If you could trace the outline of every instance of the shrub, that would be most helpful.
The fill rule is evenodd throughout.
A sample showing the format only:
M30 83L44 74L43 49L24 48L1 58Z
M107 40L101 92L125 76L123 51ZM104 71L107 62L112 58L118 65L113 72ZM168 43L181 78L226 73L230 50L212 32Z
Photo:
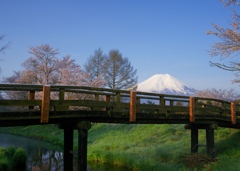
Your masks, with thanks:
M8 166L9 166L8 160L5 156L5 154L7 150L6 148L1 148L0 151L0 170L3 171L7 171L8 170Z
M19 169L23 170L21 171L26 170L27 155L23 148L18 148L15 153L13 157L13 169L21 170Z
M16 147L15 147L12 145L8 147L6 152L5 155L10 159L13 157L16 151Z

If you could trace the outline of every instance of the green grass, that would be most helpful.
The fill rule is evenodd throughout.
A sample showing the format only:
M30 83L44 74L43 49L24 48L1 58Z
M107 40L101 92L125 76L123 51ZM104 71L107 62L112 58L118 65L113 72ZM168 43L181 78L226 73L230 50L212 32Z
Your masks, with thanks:
M215 130L216 162L201 162L189 160L183 160L190 156L190 130L184 129L184 125L150 125L128 124L93 124L88 133L88 158L89 162L94 162L102 164L110 164L132 168L133 170L140 171L142 170L147 171L155 170L172 171L190 171L195 170L200 171L214 171L223 170L234 171L240 169L240 133L237 129L221 128ZM54 125L46 125L42 126L34 126L5 128L1 128L0 131L36 138L58 145L63 146L63 131ZM199 130L199 144L206 144L205 135L205 130ZM206 154L206 147L199 147L200 156ZM74 148L77 149L77 130L74 133ZM197 163L194 168L190 167L188 163Z

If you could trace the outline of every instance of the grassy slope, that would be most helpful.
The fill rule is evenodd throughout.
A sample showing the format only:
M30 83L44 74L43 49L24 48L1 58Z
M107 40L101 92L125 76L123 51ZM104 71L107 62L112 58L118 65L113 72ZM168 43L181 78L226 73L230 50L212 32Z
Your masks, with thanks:
M110 163L116 165L121 165L130 167L136 170L172 170L180 170L184 171L193 170L186 166L190 163L183 162L183 159L190 154L190 130L185 130L183 125L129 125L107 124L94 124L89 131L88 148L88 161L96 161L100 163ZM200 170L223 170L234 171L240 168L240 161L239 163L240 155L240 133L238 130L225 128L220 128L215 131L215 144L217 156L217 162L199 165ZM7 128L1 128L0 131L13 133L36 138L51 142L55 144L63 146L63 130L59 130L55 125L36 126ZM199 134L200 144L205 144L205 131L201 130ZM75 132L74 148L77 148L77 132ZM204 154L206 149L200 146L199 153Z

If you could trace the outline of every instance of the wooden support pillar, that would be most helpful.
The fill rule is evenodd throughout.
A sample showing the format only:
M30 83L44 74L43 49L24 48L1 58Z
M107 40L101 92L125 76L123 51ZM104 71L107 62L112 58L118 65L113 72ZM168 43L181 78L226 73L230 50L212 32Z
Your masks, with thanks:
M198 143L198 130L201 129L205 129L206 131L206 144L207 150L206 148L207 155L213 158L215 157L214 140L214 129L218 128L216 124L201 124L197 125L191 124L187 124L186 126L185 124L185 129L191 129L191 154L198 153L199 144Z
M76 129L78 129L78 171L87 171L87 143L88 135L88 131L91 127L91 123L87 121L82 121L84 122L77 123L75 126Z
M88 131L83 129L78 129L78 171L86 171L87 169L87 143Z
M198 128L191 128L191 154L198 153Z
M214 144L214 129L206 129L206 137L207 151L207 155L213 158L215 157Z
M73 148L73 129L69 128L64 128L64 171L68 171L73 170L73 152L72 154Z

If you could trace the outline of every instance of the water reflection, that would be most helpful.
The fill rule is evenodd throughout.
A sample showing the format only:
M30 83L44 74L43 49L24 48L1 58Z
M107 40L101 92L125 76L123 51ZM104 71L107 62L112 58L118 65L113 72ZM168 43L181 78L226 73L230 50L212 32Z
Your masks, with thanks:
M50 170L58 171L62 171L63 169L63 153L58 151L52 150L44 150L40 148L39 147L38 152L34 153L31 154L29 158L28 165L29 166L28 169L32 171L52 171Z
M8 146L13 145L16 147L23 147L26 151L28 156L27 171L63 171L64 167L63 158L63 150L59 147L48 143L33 139L18 136L7 134L0 133L0 146L10 147ZM89 168L88 166L88 171L130 171L129 169L125 168L114 167L107 165L99 165L91 164ZM77 169L77 159L75 156L73 163L73 167L74 171L78 170Z
M17 136L6 134L2 134L1 132L0 137L1 137L0 142L0 146L4 146L7 147L11 145L13 145L16 147L23 147L26 151L28 156L28 160L27 167L28 171L63 171L63 153L61 148L57 146L52 145L52 144L33 139Z

